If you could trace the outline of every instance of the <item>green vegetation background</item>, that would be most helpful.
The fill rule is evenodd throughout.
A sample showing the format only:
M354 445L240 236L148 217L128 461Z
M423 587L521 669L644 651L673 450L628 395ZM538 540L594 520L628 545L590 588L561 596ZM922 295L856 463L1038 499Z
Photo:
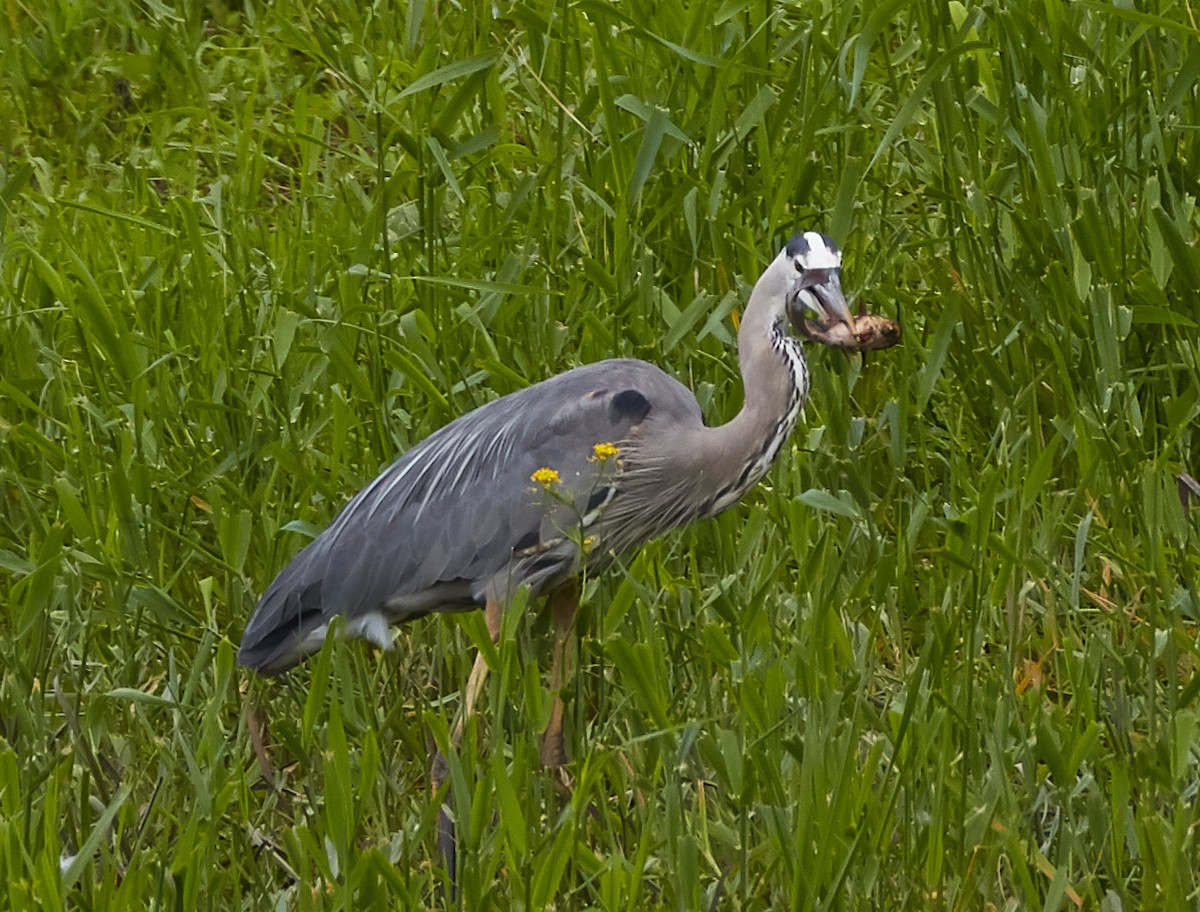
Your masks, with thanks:
M1192 3L723 2L209 2L9 0L0 16L0 908L395 908L451 905L436 857L424 762L431 738L444 738L483 627L480 616L426 619L401 631L394 653L340 644L281 682L258 682L234 665L235 646L258 593L313 531L396 454L465 409L579 363L617 354L653 359L691 385L714 422L740 403L732 327L750 283L794 228L818 227L842 241L857 299L904 322L904 345L866 360L815 350L813 401L770 480L730 514L648 547L622 571L589 583L567 720L575 794L565 798L535 760L547 710L545 617L511 611L482 717L453 758L463 909L1180 909L1200 907L1200 677L1197 673L1197 509L1188 518L1175 487L1179 472L1198 474L1200 36ZM263 782L244 719L255 701L269 716L273 781Z

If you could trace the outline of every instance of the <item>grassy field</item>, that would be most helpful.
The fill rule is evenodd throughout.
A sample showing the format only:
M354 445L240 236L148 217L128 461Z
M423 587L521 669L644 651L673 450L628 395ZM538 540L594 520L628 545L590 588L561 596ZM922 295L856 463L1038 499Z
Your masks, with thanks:
M1194 3L720 2L312 3L13 0L0 20L0 909L717 909L1176 910L1200 908L1200 502L1186 514L1175 478L1200 472L1200 40ZM905 326L903 346L863 359L814 350L812 402L769 479L736 510L646 548L619 571L588 582L567 718L573 797L536 763L549 706L547 618L534 607L510 612L480 719L451 758L461 861L456 901L437 858L425 756L447 733L484 626L481 615L425 619L401 631L392 654L340 643L282 681L261 682L234 665L236 645L259 591L344 501L400 452L463 410L579 363L619 354L652 359L692 386L711 422L731 417L741 401L733 339L737 311L762 267L795 228L823 229L845 247L847 288ZM269 717L273 781L264 783L244 719L260 703Z

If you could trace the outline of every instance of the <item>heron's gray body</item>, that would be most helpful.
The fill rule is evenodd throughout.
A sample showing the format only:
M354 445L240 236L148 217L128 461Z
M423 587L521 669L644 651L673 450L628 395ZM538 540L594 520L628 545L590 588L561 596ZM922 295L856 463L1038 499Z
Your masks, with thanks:
M691 391L657 367L639 360L609 360L582 366L491 402L455 420L409 450L350 501L330 526L297 555L265 592L242 638L239 661L266 674L278 674L318 648L334 615L345 615L347 631L387 645L388 627L434 611L470 609L492 601L504 604L522 584L538 595L580 573L605 568L615 557L672 529L731 507L765 474L791 430L808 391L808 373L800 343L785 333L786 302L794 300L799 255L791 251L799 238L814 238L817 266L835 272L841 260L831 242L812 234L794 238L756 285L739 330L739 357L746 390L742 411L728 424L708 428ZM558 480L540 483L532 478L539 469L552 469Z

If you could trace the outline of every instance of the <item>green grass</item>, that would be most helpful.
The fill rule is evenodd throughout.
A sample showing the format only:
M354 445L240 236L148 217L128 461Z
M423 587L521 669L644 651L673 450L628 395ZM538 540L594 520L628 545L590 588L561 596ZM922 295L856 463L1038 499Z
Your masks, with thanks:
M260 682L234 666L236 642L258 594L307 537L396 454L464 410L576 364L618 354L652 359L690 384L713 421L739 407L732 317L760 269L794 228L819 227L844 243L847 287L905 324L904 345L865 361L814 351L812 403L770 479L729 514L647 547L620 571L588 582L567 719L575 793L564 799L536 759L547 713L548 622L541 612L511 612L480 720L450 759L461 840L460 906L469 909L1200 909L1199 512L1181 509L1174 476L1200 473L1200 88L1200 40L1193 3L717 3L305 3L9 2L0 31L0 908L453 908L437 858L424 758L452 722L483 625L480 615L426 619L402 630L393 654L337 644L282 682ZM268 713L278 790L264 787L244 719L256 702Z

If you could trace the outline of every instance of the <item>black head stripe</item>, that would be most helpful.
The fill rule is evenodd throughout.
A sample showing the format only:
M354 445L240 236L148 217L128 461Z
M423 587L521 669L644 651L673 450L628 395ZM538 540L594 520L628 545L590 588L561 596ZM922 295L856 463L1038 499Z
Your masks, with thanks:
M785 249L787 254L792 257L802 256L808 253L809 247L808 242L803 234L795 234L789 241Z
M809 231L793 236L785 248L786 255L792 259L797 270L814 269L828 269L839 268L841 264L841 255L838 247L830 237L821 233Z

